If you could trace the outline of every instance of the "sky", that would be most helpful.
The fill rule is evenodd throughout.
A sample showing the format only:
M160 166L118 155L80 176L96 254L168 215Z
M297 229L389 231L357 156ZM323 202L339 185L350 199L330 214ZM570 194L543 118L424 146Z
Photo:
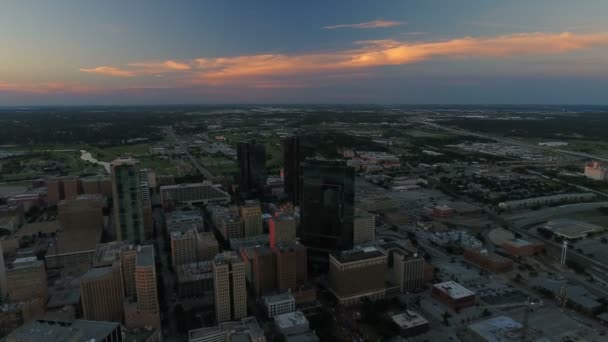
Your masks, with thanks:
M198 1L110 0L3 0L0 12L0 106L27 105L78 105L267 103L490 104L607 104L608 74L608 1L604 0L365 0L318 0L296 1L274 0L202 0Z

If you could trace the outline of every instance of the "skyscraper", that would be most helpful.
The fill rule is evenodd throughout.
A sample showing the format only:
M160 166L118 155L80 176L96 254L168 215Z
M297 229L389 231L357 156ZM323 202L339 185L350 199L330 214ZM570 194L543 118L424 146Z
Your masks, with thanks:
M258 201L246 201L240 208L240 213L243 220L243 224L244 232L245 237L259 235L263 233L262 212L260 204Z
M259 144L254 140L247 142L239 142L237 148L237 153L239 168L239 183L241 192L261 192L265 184L267 176L265 167L266 155L265 147L263 144Z
M284 191L287 195L289 199L294 205L299 203L299 194L300 162L300 136L290 136L283 139L284 157L284 166L283 170L284 174Z
M140 177L139 164L137 160L130 158L122 158L111 161L113 197L115 224L117 239L130 241L136 243L140 243L145 240L144 217L143 209L142 184Z
M225 252L217 255L213 261L213 267L214 289L216 318L218 323L233 320L238 320L247 316L247 304L246 285L245 264L236 252Z
M302 165L300 213L301 223L299 234L301 241L308 249L308 261L315 270L327 270L329 253L352 249L353 245L354 191L354 168L348 167L344 161L308 160Z

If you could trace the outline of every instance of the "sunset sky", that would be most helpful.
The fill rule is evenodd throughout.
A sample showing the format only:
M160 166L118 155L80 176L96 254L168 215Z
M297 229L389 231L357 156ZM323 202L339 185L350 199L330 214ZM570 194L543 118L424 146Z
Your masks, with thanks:
M437 103L608 104L608 0L435 0L359 1L351 0L313 1L229 0L173 1L115 0L93 1L81 0L63 1L3 0L0 9L0 105L240 103Z

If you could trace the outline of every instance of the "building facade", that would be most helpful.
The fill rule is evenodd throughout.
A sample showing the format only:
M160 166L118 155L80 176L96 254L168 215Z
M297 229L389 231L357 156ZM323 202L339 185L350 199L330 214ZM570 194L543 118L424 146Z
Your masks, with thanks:
M216 318L217 322L222 322L241 319L247 316L247 300L246 287L245 264L236 252L225 252L219 254L214 258L213 264L214 289Z
M123 240L130 241L137 244L145 241L145 234L143 204L143 198L141 189L142 181L138 161L129 157L128 159L117 159L111 162L111 166L114 210L115 223L115 227L118 240Z

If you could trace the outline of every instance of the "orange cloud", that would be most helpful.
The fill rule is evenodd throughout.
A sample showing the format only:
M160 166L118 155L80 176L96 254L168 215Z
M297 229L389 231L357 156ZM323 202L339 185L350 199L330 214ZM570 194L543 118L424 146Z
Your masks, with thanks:
M375 20L372 21L367 22L352 24L342 24L326 26L322 27L325 29L338 29L343 28L364 29L387 28L398 26L406 24L406 22L402 21Z
M93 68L81 68L80 71L88 73L98 74L103 75L119 77L133 77L137 75L132 71L125 70L114 67L108 66L100 66Z
M50 82L32 83L13 83L0 81L0 92L18 92L40 94L54 94L63 93L90 94L97 93L101 90L94 87L83 85L79 83Z
M157 73L171 71L182 71L191 69L189 64L171 60L163 61L144 62L130 63L129 66L141 69L138 73Z
M303 54L265 54L210 58L202 58L181 62L172 61L131 63L128 70L111 67L100 67L92 69L80 69L84 71L123 77L152 74L177 73L173 80L183 84L201 84L216 85L244 81L267 81L274 78L300 74L326 74L338 72L352 73L353 71L378 67L412 64L438 58L504 58L534 55L560 54L602 46L608 46L608 33L575 34L571 33L544 33L537 32L487 37L466 37L448 40L429 42L420 41L412 42L393 40L356 41L353 49Z

